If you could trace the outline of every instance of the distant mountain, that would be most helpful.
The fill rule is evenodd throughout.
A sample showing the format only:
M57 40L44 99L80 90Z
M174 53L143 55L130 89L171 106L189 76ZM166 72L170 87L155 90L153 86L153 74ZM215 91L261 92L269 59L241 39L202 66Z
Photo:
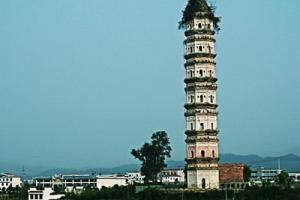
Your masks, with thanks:
M300 157L296 155L292 154L276 157L263 157L256 155L246 155L224 154L220 154L220 163L243 163L253 168L263 167L268 168L277 168L280 159L280 164L282 169L289 171L300 171ZM37 170L38 168L36 167L31 170L27 172L28 177L51 176L55 174L101 174L122 173L130 171L137 171L140 169L140 165L136 164L132 164L128 165L123 165L111 168L102 168L80 169L70 169L62 168L52 169L46 170L41 172L41 169ZM11 172L20 175L20 166L9 165L5 165L0 163L0 172ZM167 162L169 168L183 168L185 164L185 161L175 161L171 160Z
M50 169L34 175L32 176L37 177L48 177L52 176L56 174L75 174L79 173L79 171L75 169L60 168L56 168L54 169Z
M252 162L255 162L259 160L263 159L263 158L257 155L243 155L227 154L221 154L220 157L220 162L223 163L243 163L248 164Z
M259 160L254 161L246 162L245 163L254 168L262 167L269 168L277 168L279 164L282 169L289 171L300 171L300 157L294 154L290 154L286 155L277 157L266 157Z

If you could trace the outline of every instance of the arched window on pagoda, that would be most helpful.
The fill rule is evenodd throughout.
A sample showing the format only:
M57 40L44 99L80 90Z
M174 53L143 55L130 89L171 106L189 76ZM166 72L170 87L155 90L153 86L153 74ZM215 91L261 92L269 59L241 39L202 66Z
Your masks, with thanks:
M212 153L212 157L215 158L215 151L213 149Z
M203 130L204 130L204 123L200 123L200 129Z
M204 158L205 156L205 151L203 149L201 152L201 157Z
M202 189L205 189L206 187L206 181L203 177L202 182Z
M203 77L203 70L200 70L199 72L201 77Z
M201 103L205 100L204 99L203 95L200 95L200 101Z
M214 96L212 94L210 97L210 102L213 103L214 103Z

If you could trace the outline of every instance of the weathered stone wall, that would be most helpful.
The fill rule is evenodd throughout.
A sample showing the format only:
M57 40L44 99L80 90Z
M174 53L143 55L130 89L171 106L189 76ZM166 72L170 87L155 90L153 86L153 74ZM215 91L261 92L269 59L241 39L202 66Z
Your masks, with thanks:
M220 184L234 182L244 182L244 164L219 164L219 176Z

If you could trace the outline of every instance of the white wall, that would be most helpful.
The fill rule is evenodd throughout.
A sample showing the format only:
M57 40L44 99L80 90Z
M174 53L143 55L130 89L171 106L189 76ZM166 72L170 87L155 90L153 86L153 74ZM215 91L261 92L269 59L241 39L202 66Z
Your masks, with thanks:
M100 189L103 187L112 187L116 185L120 186L124 186L128 185L128 179L125 177L97 177L97 188Z

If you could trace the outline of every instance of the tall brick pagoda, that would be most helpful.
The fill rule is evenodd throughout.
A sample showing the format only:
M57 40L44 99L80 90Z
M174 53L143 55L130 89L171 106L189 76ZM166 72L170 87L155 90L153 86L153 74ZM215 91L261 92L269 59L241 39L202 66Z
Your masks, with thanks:
M206 190L219 188L219 174L218 163L219 159L218 142L219 141L217 137L218 133L217 90L216 66L215 37L215 32L218 28L219 17L215 17L212 7L204 0L189 0L188 4L183 12L183 17L180 26L184 28L186 37L184 42L186 47L185 61L186 77L184 81L186 85L185 89L186 93L185 115L186 119L186 136L187 152L186 156L187 168L187 180L188 188L202 189Z

